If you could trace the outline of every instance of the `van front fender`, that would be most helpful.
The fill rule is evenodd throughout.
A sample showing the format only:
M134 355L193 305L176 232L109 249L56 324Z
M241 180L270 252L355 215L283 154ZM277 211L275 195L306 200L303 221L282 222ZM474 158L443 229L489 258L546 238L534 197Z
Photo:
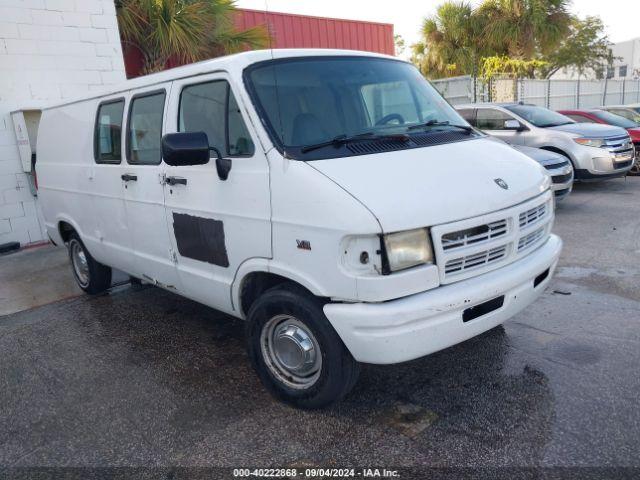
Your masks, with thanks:
M322 297L328 296L326 291L316 282L302 272L294 270L288 265L284 265L271 259L263 258L251 258L244 261L239 267L234 278L231 288L231 297L232 307L243 319L244 317L241 306L241 299L242 285L249 275L253 273L269 273L283 277L302 286L315 295Z

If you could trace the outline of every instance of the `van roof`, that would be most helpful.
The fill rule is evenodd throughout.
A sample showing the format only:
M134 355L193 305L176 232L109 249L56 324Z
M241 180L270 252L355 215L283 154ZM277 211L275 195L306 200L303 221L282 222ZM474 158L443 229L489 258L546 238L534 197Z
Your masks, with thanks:
M316 56L365 56L391 59L400 61L404 61L392 56L370 52L350 50L324 49L266 49L249 51L215 58L174 68L124 81L118 84L105 86L103 90L96 91L88 95L50 104L42 109L45 110L75 103L108 96L179 79L210 73L221 70L228 71L241 71L249 65L263 61L275 59Z

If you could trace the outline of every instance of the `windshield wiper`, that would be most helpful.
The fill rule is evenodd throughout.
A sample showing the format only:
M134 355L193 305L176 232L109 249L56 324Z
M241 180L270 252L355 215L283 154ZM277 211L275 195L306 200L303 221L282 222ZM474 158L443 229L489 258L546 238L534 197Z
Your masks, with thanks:
M410 140L408 136L404 134L390 134L382 135L371 132L367 132L350 136L343 134L337 136L330 140L314 144L304 146L300 149L302 153L307 153L314 150L329 146L339 146L354 142L366 140L375 140L388 139L404 141Z
M429 121L407 127L408 131L414 130L422 128L436 127L440 127L444 126L449 127L461 129L470 134L474 132L473 128L465 125L453 124L448 121L429 120Z

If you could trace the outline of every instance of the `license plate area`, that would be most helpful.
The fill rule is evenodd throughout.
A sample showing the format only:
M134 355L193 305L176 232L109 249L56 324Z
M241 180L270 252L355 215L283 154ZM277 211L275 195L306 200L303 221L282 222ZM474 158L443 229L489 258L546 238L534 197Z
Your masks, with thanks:
M504 304L504 295L502 295L469 308L465 309L462 316L463 320L465 323L485 315L501 308Z

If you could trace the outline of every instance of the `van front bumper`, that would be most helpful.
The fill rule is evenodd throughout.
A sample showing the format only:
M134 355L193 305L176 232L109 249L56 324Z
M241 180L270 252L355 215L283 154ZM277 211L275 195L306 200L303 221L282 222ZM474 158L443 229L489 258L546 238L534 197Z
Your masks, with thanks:
M550 280L557 265L562 246L562 239L552 234L545 243L529 255L504 267L476 277L396 300L380 303L330 303L324 306L325 314L355 359L361 362L376 364L391 364L415 359L459 343L482 333L502 323L522 310L540 295ZM467 322L463 321L463 313L470 308L504 295L504 301L501 307ZM534 288L534 281L547 271L545 278Z

